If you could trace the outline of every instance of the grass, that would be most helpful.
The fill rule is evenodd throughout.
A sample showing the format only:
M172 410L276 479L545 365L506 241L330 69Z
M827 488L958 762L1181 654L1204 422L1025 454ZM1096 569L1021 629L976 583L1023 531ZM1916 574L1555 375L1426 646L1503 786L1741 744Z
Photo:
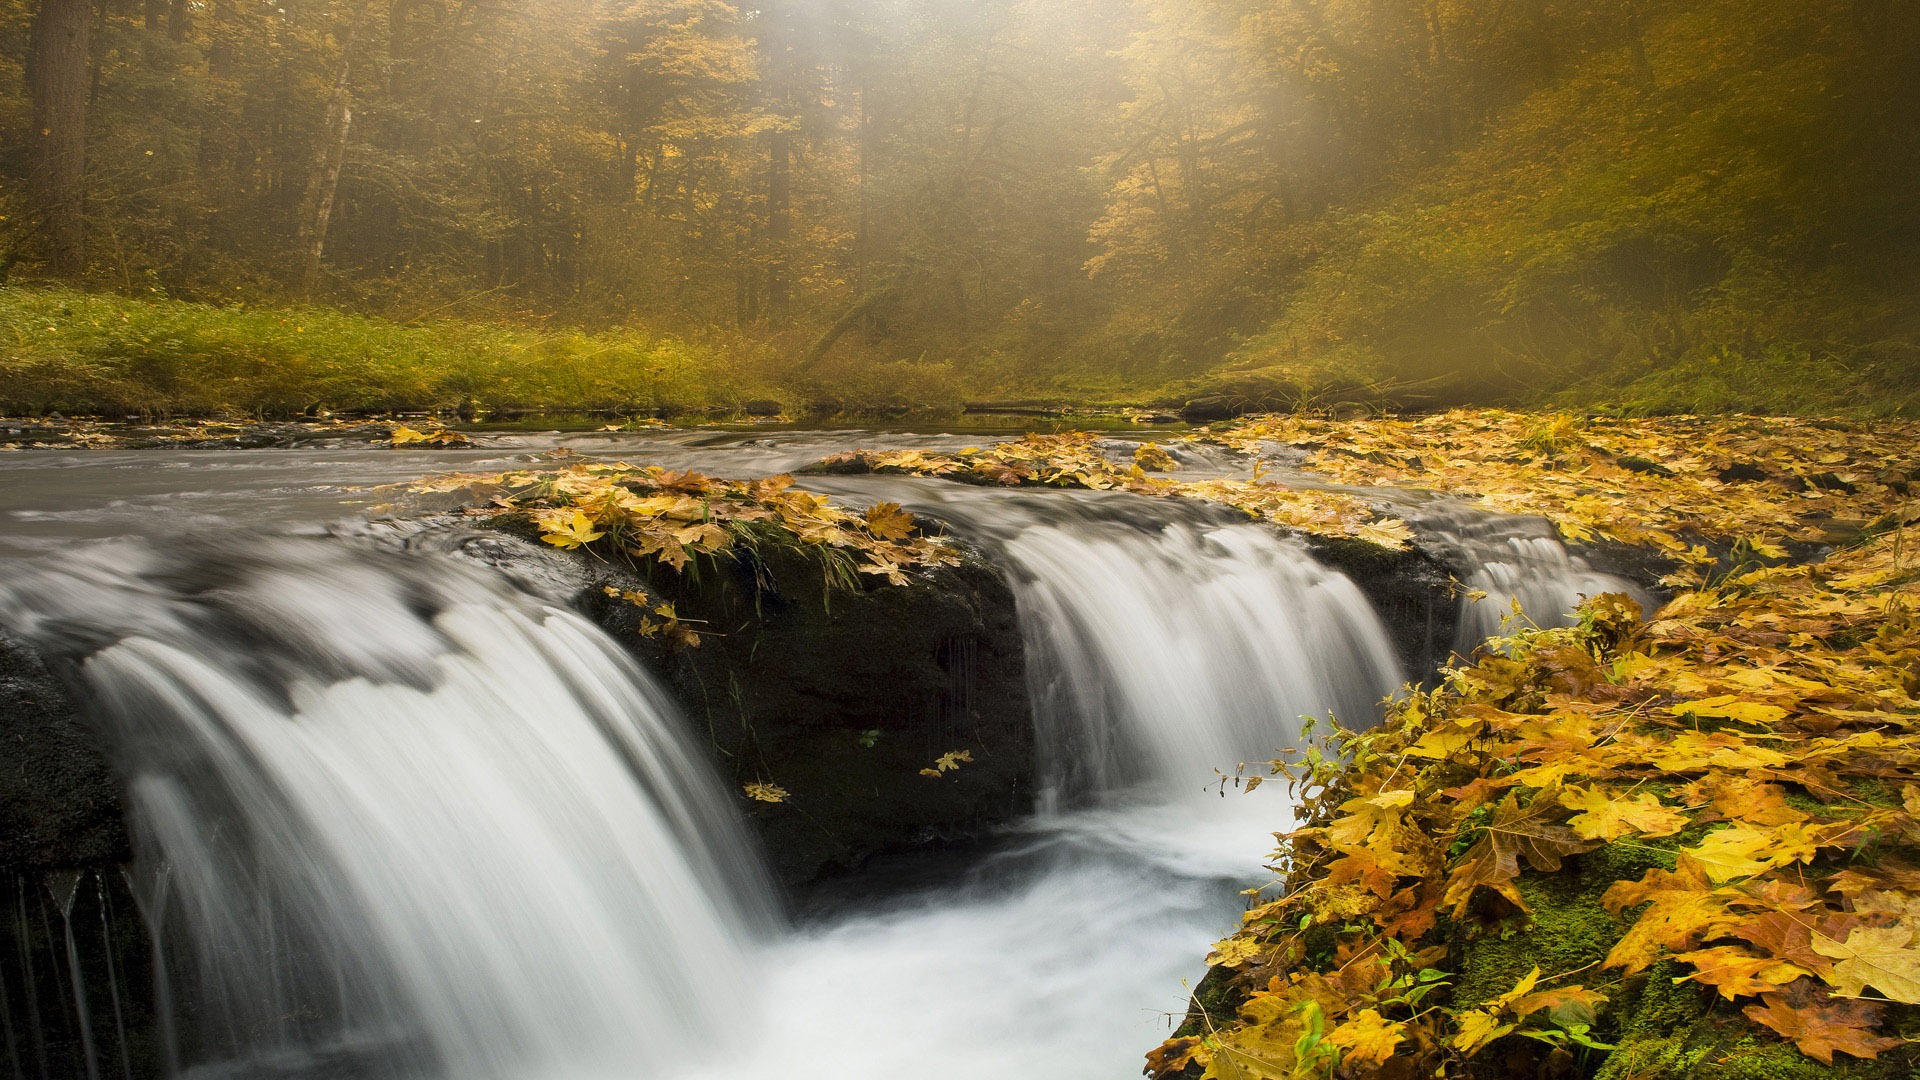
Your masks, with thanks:
M1577 383L1552 397L1554 405L1621 415L1652 415L1749 413L1767 415L1817 415L1862 418L1905 418L1920 416L1920 351L1910 347L1865 348L1844 355L1778 346L1749 356L1728 349L1656 368L1607 371Z
M35 414L284 417L318 410L370 413L450 409L680 411L733 408L753 398L782 398L762 372L764 362L645 332L559 333L458 322L404 324L328 310L221 307L163 299L136 299L58 289L0 288L0 411Z
M279 418L321 411L366 414L424 411L661 414L735 411L751 400L777 400L790 412L840 415L958 413L963 402L1026 399L1058 406L1156 402L1175 405L1192 397L1222 396L1251 407L1282 410L1355 400L1393 410L1459 403L1420 384L1372 384L1275 368L1219 371L1158 387L1109 372L1021 365L1010 358L986 364L842 357L807 371L786 368L772 346L737 343L725 348L642 331L556 332L461 321L402 323L322 308L283 309L205 304L44 288L0 287L0 413ZM1553 394L1509 394L1505 402L1628 415L1749 413L1894 417L1920 416L1920 349L1892 346L1841 355L1780 347L1749 355L1727 350L1662 366L1613 366Z

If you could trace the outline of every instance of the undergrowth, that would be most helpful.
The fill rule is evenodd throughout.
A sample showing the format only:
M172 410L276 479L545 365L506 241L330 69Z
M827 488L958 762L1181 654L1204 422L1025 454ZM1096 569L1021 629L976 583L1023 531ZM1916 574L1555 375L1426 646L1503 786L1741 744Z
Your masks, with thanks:
M215 306L163 299L133 299L67 290L0 288L0 411L155 417L245 415L276 418L323 411L370 413L460 409L679 411L736 405L770 393L754 362L681 340L630 330L592 334L538 331L464 322L404 324L322 308L284 309Z

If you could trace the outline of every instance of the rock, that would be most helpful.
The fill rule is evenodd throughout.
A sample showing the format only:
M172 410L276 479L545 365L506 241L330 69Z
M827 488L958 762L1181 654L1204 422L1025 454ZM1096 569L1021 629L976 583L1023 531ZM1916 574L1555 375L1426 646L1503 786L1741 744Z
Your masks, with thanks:
M1460 601L1453 589L1454 574L1430 554L1418 548L1394 552L1366 541L1301 534L1318 561L1348 576L1366 596L1385 628L1409 680L1419 683L1431 678L1450 660Z
M79 721L74 700L37 655L20 642L0 635L0 744L5 746L0 763L0 869L18 872L116 864L128 858L129 844L120 799L120 785L93 735Z
M1192 423L1209 422L1230 419L1240 416L1245 410L1233 399L1223 395L1217 395L1190 399L1178 411L1179 418Z
M860 591L829 590L820 564L798 553L776 548L765 560L704 566L696 576L659 568L640 586L674 604L677 614L703 632L698 648L672 647L636 632L642 612L622 599L589 596L589 608L607 628L666 680L735 786L764 782L788 792L784 802L747 804L776 875L797 889L857 867L876 854L973 836L1031 810L1032 727L1013 597L1000 573L975 557L905 586L879 584ZM942 755L965 750L973 760L934 778L923 775Z

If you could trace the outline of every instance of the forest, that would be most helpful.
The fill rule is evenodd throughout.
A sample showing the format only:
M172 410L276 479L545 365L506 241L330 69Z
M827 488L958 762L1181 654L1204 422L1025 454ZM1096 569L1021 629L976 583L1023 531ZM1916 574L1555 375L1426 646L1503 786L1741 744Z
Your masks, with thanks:
M1915 403L1920 255L1920 11L1899 0L1119 0L633 0L289 0L9 0L0 6L0 276L6 406L15 410L245 412L480 406L732 405L761 396L814 411L1004 400L1174 402L1209 394L1264 408L1347 400L1406 407L1547 401L1648 412L1719 410L1909 412ZM421 352L423 340L442 352L434 379L399 377L368 357ZM552 364L579 370L559 385L526 387L515 373Z
M895 1080L1904 1080L1920 1066L1920 0L0 0L0 1075L19 1080Z

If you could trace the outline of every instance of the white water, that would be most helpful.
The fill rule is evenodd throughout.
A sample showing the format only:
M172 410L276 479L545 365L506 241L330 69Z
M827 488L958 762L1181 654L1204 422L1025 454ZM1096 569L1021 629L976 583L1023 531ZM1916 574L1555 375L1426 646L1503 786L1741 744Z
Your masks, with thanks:
M1177 1025L1209 944L1234 927L1243 889L1268 881L1260 863L1290 819L1285 793L1277 783L1247 795L1219 783L1243 761L1265 776L1264 762L1298 742L1302 715L1364 720L1402 678L1384 634L1358 589L1271 530L1128 496L990 491L937 483L866 479L835 482L836 488L940 516L995 553L1014 579L1042 739L1041 782L1048 793L1018 848L992 859L967 882L879 914L851 918L791 936L769 956L764 1027L741 1033L734 1056L700 1080L752 1075L812 1078L967 1080L984 1076L1104 1079L1138 1074L1143 1054Z
M78 657L120 725L143 825L145 909L165 927L184 1063L200 1076L416 1076L463 1080L712 1080L752 1075L836 1079L1130 1076L1181 1010L1208 944L1228 931L1289 808L1277 783L1249 795L1219 788L1219 775L1297 744L1302 714L1364 722L1402 677L1361 594L1276 533L1192 508L1089 493L1006 492L865 477L832 484L950 520L1011 570L1028 639L1049 798L1015 838L960 880L875 910L765 933L764 889L717 790L671 734L670 709L597 630L446 560L375 555L318 539L215 549L124 544L11 587L7 616ZM1583 579L1585 567L1464 528L1459 547L1511 565L1509 592L1540 588L1528 611L1567 611L1569 597L1618 582ZM33 529L124 529L112 502L80 523L27 521L35 549L59 541ZM222 489L211 526L252 498ZM321 520L341 496L312 488Z
M625 1077L690 1063L727 1028L747 987L747 958L767 888L705 766L683 746L665 700L610 641L579 617L515 595L473 569L314 541L258 540L248 550L118 545L13 584L5 598L17 631L82 665L83 681L125 772L142 849L143 905L168 949L170 997L181 1005L183 1042L168 1053L192 1075L433 1075L463 1080Z
M1470 513L1446 504L1429 505L1413 516L1425 542L1446 553L1450 563L1471 568L1463 583L1478 596L1463 599L1455 637L1455 652L1467 656L1488 638L1534 627L1570 626L1573 612L1585 599L1605 593L1626 593L1650 612L1657 606L1648 591L1620 576L1596 570L1584 559L1569 552L1548 522L1538 518Z

